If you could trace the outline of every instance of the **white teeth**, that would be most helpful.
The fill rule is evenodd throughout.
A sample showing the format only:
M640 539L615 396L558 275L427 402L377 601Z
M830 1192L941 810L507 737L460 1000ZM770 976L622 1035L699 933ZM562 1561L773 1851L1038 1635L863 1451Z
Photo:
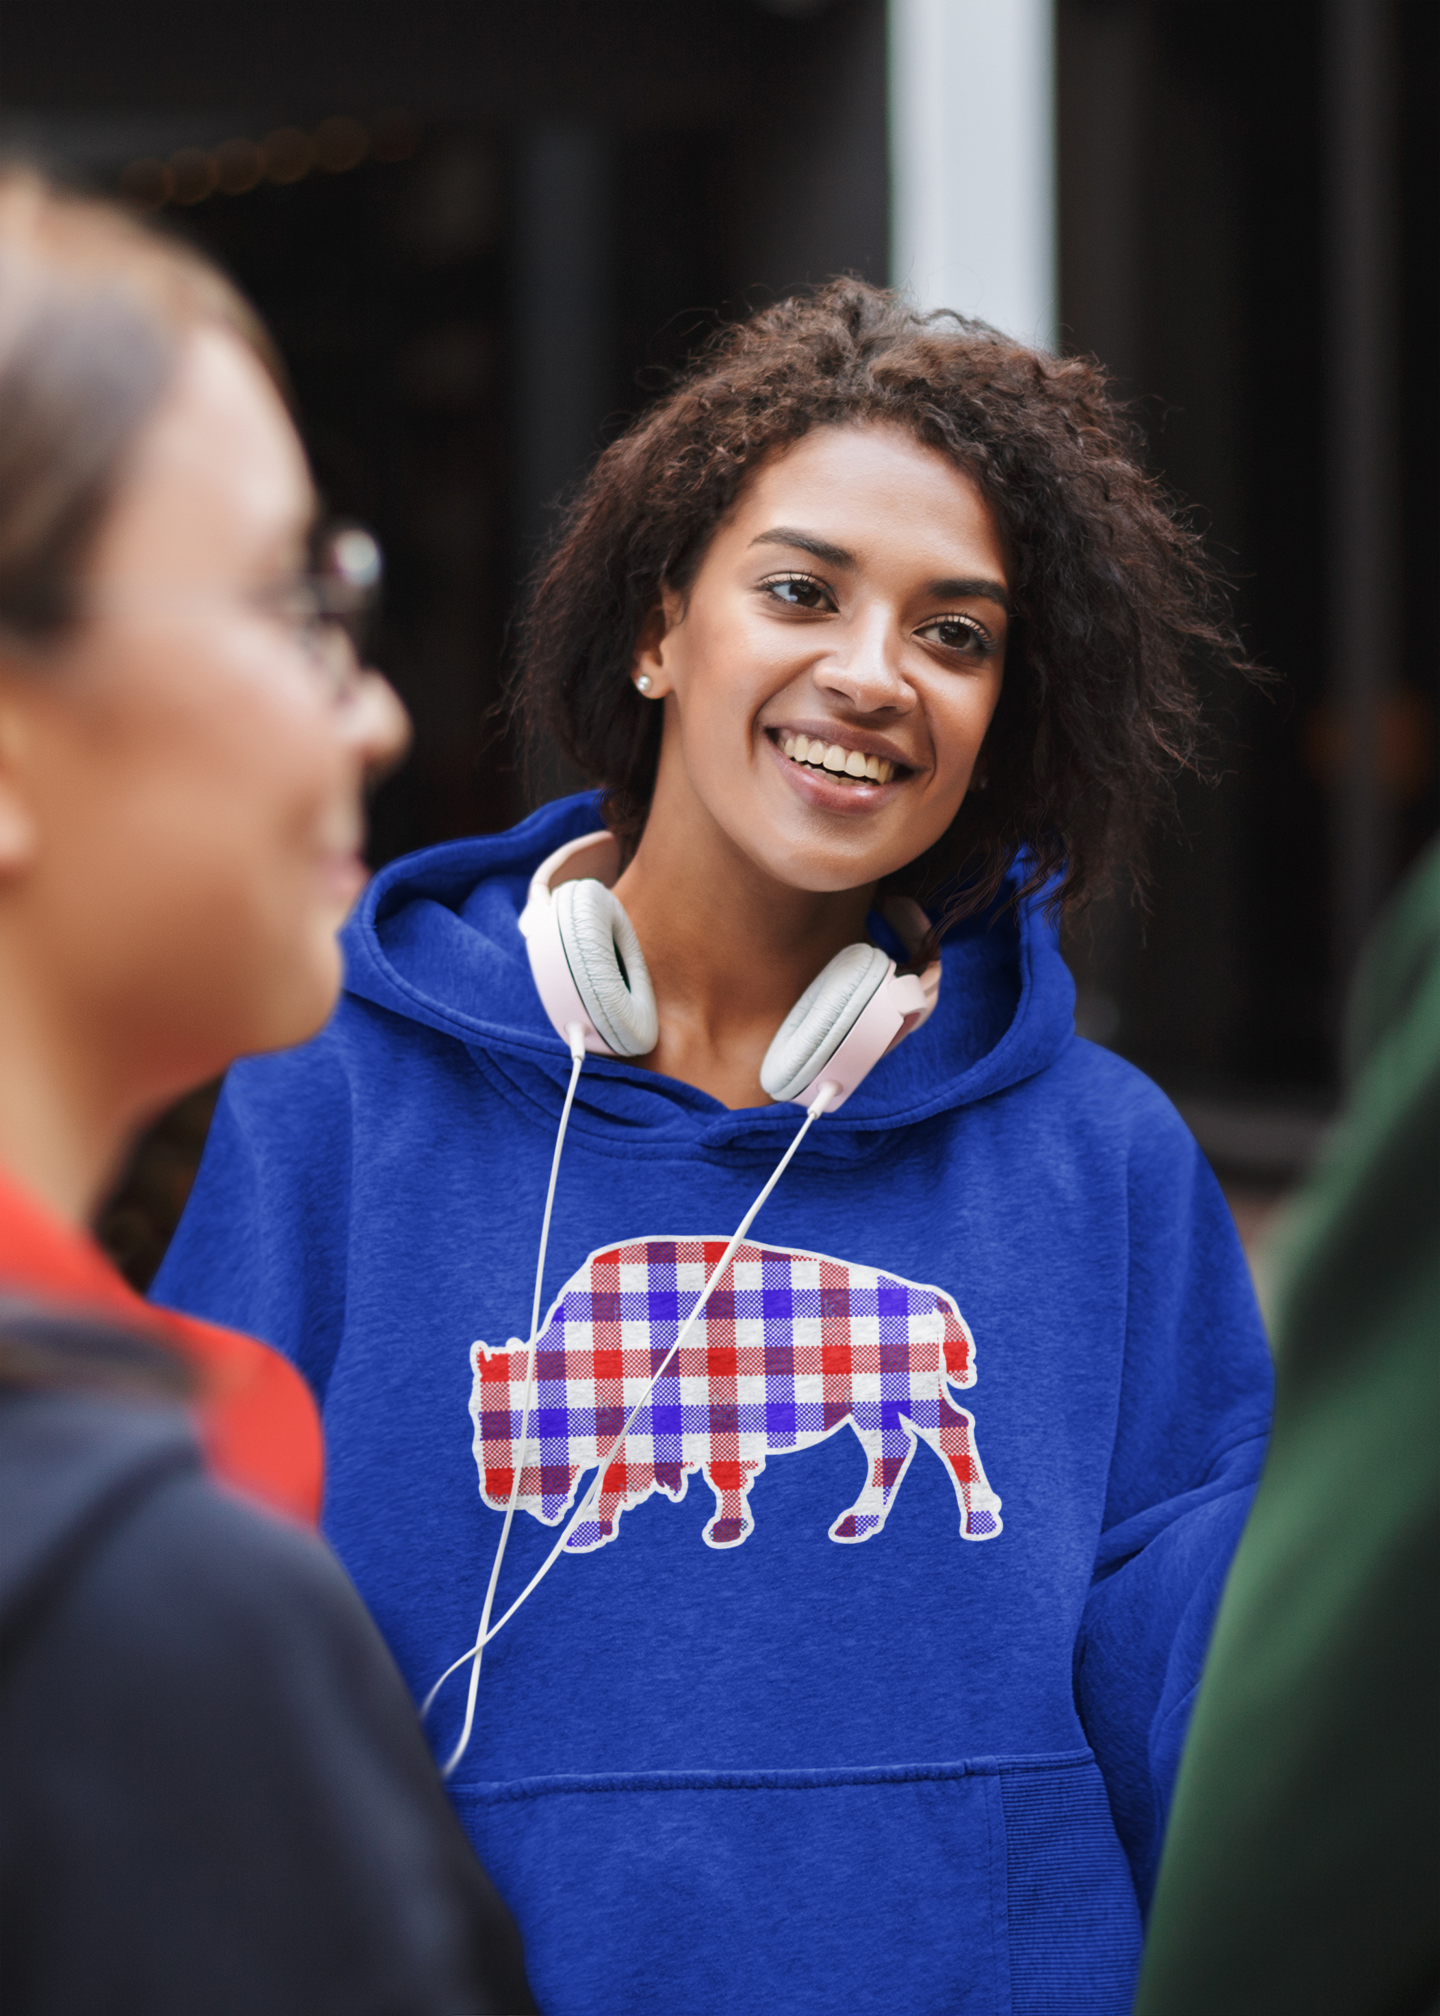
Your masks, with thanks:
M896 768L892 761L845 748L838 744L828 744L801 734L785 734L780 739L781 752L790 760L831 773L883 784L890 782Z

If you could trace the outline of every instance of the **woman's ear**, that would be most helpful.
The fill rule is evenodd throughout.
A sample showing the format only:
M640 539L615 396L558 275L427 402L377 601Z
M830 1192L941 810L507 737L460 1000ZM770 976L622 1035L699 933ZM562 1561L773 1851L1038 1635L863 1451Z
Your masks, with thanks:
M642 623L631 664L631 680L644 697L652 700L661 698L674 687L669 660L672 652L667 649L683 616L683 601L672 590L662 589L660 601L654 605Z

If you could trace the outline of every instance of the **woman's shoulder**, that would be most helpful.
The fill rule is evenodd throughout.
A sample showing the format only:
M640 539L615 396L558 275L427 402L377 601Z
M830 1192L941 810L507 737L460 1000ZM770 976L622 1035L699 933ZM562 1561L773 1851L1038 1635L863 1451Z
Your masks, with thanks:
M1199 1153L1193 1134L1169 1095L1135 1063L1100 1044L1077 1035L1057 1058L1047 1074L1054 1092L1065 1100L1081 1124L1099 1130L1130 1149L1179 1155L1189 1160Z

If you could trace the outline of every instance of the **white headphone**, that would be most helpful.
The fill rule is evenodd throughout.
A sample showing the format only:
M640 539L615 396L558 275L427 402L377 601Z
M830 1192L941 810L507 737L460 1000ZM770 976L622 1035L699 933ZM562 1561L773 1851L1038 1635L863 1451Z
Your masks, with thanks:
M645 1056L658 1042L658 1018L651 984L635 929L611 887L620 872L619 842L604 831L585 835L558 849L536 869L520 921L538 994L553 1026L567 1042L577 1027L589 1052L619 1058ZM941 970L938 957L918 975L898 973L895 961L873 945L855 943L835 956L801 996L769 1046L759 1076L771 1099L809 1106L824 1081L835 1086L827 1110L836 1110L887 1052L928 1018L938 998ZM918 905L903 897L887 902L884 913L905 944L916 951L930 927Z

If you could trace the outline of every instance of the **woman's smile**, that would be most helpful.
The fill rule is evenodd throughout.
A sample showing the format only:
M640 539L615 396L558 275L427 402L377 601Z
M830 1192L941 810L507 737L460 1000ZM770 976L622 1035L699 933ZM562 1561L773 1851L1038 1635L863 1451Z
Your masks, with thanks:
M824 771L845 782L888 784L903 765L896 756L867 747L849 731L839 730L832 740L825 730L811 732L772 729L767 731L787 759L796 764Z
M778 766L788 786L811 808L853 816L874 811L889 803L914 771L890 754L881 755L856 731L838 727L828 730L813 725L807 730L765 728L762 735L779 760Z

